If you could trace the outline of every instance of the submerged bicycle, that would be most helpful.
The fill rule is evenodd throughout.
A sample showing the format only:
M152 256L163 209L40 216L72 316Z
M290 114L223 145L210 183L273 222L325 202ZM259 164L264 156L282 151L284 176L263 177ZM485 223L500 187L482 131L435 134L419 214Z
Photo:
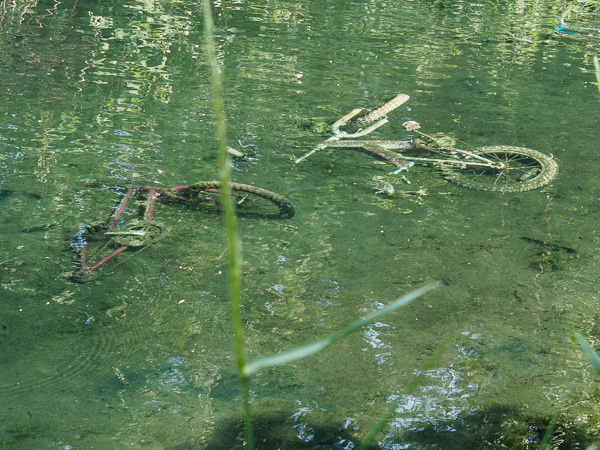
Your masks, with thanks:
M558 175L558 166L552 157L531 149L511 146L494 146L463 150L455 147L455 140L443 135L429 135L419 131L420 125L414 121L409 121L402 124L406 131L417 133L420 138L416 141L382 140L360 140L354 139L367 135L388 122L386 115L408 100L409 95L401 94L386 104L366 115L358 116L363 110L359 108L344 116L332 125L333 136L294 162L299 163L317 151L328 148L347 148L358 149L377 157L385 159L399 167L393 173L404 171L417 164L431 165L439 169L445 178L462 186L480 190L504 192L521 192L540 188L550 183ZM351 133L339 129L349 124L357 131ZM419 156L425 152L433 153L433 157ZM396 152L403 149L403 153Z
M221 183L217 180L165 189L135 186L129 187L125 196L107 221L86 226L79 232L73 242L73 246L78 254L79 259L76 271L71 277L74 281L83 282L94 280L100 276L112 271L151 246L163 237L168 229L151 222L158 198L173 202L200 205L207 210L220 209ZM235 199L238 216L257 216L271 218L292 218L296 212L288 199L273 192L250 185L230 183L231 196ZM133 214L133 218L127 221L124 220L128 206L138 201L139 212ZM130 256L119 258L117 256L128 251Z

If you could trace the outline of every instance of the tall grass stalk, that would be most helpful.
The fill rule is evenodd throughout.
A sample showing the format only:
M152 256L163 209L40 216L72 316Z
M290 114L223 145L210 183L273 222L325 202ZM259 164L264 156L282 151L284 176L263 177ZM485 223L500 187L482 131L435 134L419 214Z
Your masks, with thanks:
M599 59L597 55L594 55L593 62L594 62L596 78L597 78L599 93L600 91L600 64Z
M222 82L222 75L216 55L213 29L214 25L210 0L203 0L205 47L206 56L211 68L214 111L215 116L218 151L219 178L221 182L222 197L227 241L227 263L232 322L234 334L234 350L236 357L236 363L242 398L246 440L246 446L254 450L254 443L248 379L246 368L247 360L245 348L241 309L240 293L241 289L241 254L239 241L237 235L235 209L231 195L230 183L231 163L226 143L226 127L224 113Z

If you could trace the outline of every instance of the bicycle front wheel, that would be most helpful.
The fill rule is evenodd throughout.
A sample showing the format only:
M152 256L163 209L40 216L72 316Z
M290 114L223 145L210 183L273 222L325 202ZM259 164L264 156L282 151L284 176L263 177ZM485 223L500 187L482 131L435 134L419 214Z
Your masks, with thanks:
M481 156L495 163L500 163L497 168L488 167L465 164L445 164L440 166L445 177L449 180L462 186L480 190L503 192L522 192L540 188L548 184L555 179L558 173L558 166L554 159L544 154L534 150L525 148L508 146L490 146L476 149L473 153Z
M231 194L238 212L242 215L285 218L290 218L294 216L295 211L290 201L280 195L270 191L254 186L236 183L230 183ZM169 190L166 191L171 199L196 202L202 204L219 206L220 201L221 189L221 181L208 181L196 183L191 185Z

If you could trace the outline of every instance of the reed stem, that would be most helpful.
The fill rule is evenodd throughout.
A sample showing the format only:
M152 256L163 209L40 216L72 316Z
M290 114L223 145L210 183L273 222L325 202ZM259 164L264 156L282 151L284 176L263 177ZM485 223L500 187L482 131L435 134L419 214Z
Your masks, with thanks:
M210 0L203 0L204 27L205 37L205 49L207 60L211 68L214 111L215 116L218 151L219 178L221 182L222 202L224 214L227 242L227 254L229 289L234 337L234 349L243 405L243 413L247 448L254 449L254 442L248 380L246 373L247 360L241 314L241 303L240 299L241 283L241 253L236 228L236 219L230 184L231 163L226 141L226 127L224 113L222 86L222 75L216 55L213 29L214 25Z
M593 62L594 62L596 78L597 80L599 92L600 92L600 63L597 55L594 55Z

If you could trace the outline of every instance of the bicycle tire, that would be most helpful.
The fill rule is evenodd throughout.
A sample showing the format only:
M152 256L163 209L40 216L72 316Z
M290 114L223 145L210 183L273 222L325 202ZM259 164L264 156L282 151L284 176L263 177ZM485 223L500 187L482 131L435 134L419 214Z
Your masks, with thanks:
M238 196L243 197L238 204L238 210L243 209L251 214L255 214L268 217L273 216L281 218L292 218L295 214L295 210L290 201L284 197L273 192L255 186L236 183L230 183L231 192L234 197ZM209 193L212 189L217 190L221 188L221 181L207 181L195 183L175 192L168 190L172 193L176 195L171 198L182 197L196 199L203 194ZM250 195L241 196L240 193L249 194L260 198L266 200L278 208L279 213L275 215L269 211L263 212L264 206L255 204L258 202L250 200ZM246 208L244 203L254 203ZM182 201L186 198L180 198Z
M506 166L502 169L477 166L443 164L439 166L446 179L462 186L480 190L503 192L523 192L540 188L547 185L556 178L559 170L557 164L552 157L531 149L511 146L491 146L476 149L473 153L483 156L488 159L501 162Z

